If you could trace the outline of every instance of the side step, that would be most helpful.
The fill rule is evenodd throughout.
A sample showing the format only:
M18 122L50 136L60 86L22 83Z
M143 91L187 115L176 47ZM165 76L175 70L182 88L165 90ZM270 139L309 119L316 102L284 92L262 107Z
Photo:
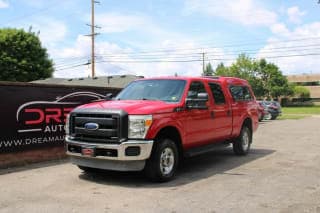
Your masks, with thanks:
M210 144L199 147L194 148L190 149L189 150L185 152L184 157L191 157L213 151L222 148L226 148L230 146L231 142L229 141L227 142L223 142Z

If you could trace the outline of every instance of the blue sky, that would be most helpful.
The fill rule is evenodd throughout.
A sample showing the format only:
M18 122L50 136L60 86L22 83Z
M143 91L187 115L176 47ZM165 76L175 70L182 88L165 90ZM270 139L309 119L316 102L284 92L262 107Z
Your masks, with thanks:
M147 76L182 75L200 75L202 70L202 53L204 53L206 63L210 62L215 67L218 63L222 62L228 65L232 63L239 53L246 53L253 58L259 58L266 57L268 61L272 62L278 65L284 74L320 73L320 22L319 18L320 10L320 5L317 0L292 1L268 0L270 1L252 0L224 1L214 0L112 0L100 0L100 4L96 4L95 23L102 28L96 31L100 33L96 38L96 75L134 74ZM90 38L84 35L90 34L90 29L86 24L90 24L91 0L0 0L0 27L23 28L27 31L32 25L32 31L38 32L43 45L48 49L49 56L54 60L56 70L53 76L69 78L90 76L90 65L85 65L90 59Z

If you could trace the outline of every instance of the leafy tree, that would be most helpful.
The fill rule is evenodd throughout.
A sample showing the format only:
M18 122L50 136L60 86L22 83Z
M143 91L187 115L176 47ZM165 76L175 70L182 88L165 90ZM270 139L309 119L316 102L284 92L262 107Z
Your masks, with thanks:
M207 63L209 64L206 64L205 68L202 74L204 76L213 76L213 69L211 63Z
M218 64L214 72L213 73L214 75L221 76L228 76L228 67L226 67L222 62Z
M294 94L295 97L296 95L296 97L305 99L310 98L310 92L307 88L302 86L296 86L298 85L294 86L293 90Z
M255 63L257 68L256 72L257 76L261 81L263 86L264 92L264 96L267 97L272 97L277 98L281 96L289 96L293 94L292 86L291 88L287 79L282 73L279 68L279 67L272 63L268 63L265 59L261 59L257 61L255 61Z
M242 78L247 80L250 84L254 92L257 97L273 97L277 98L280 96L286 96L292 94L292 90L285 76L283 76L281 72L277 66L271 63L268 63L265 59L255 60L250 58L244 54L241 54L233 64L229 67L225 67L223 63L219 64L214 72L215 75L224 76L230 76Z
M12 29L0 29L0 80L5 81L18 81L25 82L51 77L53 72L53 66L52 62L48 57L47 50L41 46L41 42L35 33L31 32L25 32L24 30Z

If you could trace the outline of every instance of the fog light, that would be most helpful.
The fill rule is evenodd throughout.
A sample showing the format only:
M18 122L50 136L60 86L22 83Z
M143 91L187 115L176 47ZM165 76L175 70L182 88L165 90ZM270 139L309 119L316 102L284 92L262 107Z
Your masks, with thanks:
M132 146L134 147L127 147L125 151L125 155L128 156L136 156L140 155L140 147L136 146Z

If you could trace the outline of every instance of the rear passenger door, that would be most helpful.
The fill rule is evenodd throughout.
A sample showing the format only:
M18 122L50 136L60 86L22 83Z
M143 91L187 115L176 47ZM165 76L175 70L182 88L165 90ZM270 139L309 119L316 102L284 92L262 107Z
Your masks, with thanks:
M228 102L226 98L225 93L219 83L211 82L209 82L209 87L211 91L212 101L213 99L213 104L210 105L210 111L212 116L212 120L211 124L213 129L211 133L213 134L212 137L215 141L219 141L224 140L231 135L232 131L232 115L230 103Z

